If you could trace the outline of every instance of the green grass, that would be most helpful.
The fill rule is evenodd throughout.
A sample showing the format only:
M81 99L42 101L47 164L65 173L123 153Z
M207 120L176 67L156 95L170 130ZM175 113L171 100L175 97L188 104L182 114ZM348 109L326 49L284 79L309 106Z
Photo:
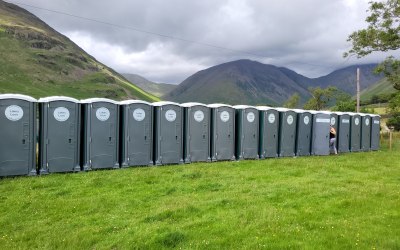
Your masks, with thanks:
M0 180L0 249L65 249L124 249L197 248L224 249L241 248L252 249L265 248L270 249L295 248L318 249L324 248L345 249L355 248L366 249L400 249L400 144L398 135L393 151L388 152L386 140L382 145L383 151L345 154L337 156L271 159L255 161L207 163L173 166L134 168L71 174L55 174L39 177L4 178Z

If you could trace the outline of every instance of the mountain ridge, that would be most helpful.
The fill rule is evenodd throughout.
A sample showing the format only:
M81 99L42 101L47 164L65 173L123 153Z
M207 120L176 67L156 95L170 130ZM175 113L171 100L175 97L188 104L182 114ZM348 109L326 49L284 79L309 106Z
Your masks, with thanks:
M336 70L327 75L316 78L308 78L288 68L287 68L244 59L235 61L223 63L200 71L190 76L169 93L163 96L164 99L177 102L195 101L207 103L216 102L222 102L230 104L237 104L240 99L240 104L259 105L282 105L289 97L295 93L299 94L303 104L310 96L308 89L311 87L319 87L324 88L330 85L336 86L340 89L352 95L355 93L349 82L355 81L355 72L354 67L360 67L365 89L384 77L373 75L373 69L377 64L355 65Z

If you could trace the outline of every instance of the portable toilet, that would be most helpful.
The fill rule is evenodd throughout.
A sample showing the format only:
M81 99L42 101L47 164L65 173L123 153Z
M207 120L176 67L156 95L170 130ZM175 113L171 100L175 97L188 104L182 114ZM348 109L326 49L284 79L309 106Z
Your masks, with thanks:
M260 132L259 139L259 155L261 159L273 157L278 157L279 133L279 113L276 109L264 106L259 106L255 108L257 108L259 112L259 134Z
M184 110L184 128L183 132L184 148L183 147L184 161L185 163L198 162L207 162L211 161L210 154L210 108L208 108L206 104L191 102L181 104Z
M338 127L339 129L338 122L339 117L337 113L337 112L331 112L330 125L330 126L334 128L338 135ZM338 140L336 139L335 144L336 150L338 147ZM339 135L335 136L337 137Z
M351 125L350 126L350 149L352 152L356 152L360 151L361 145L361 118L360 114L351 112L349 112L350 116Z
M371 150L379 150L380 146L380 116L378 115L371 114Z
M207 106L210 108L211 112L211 161L228 160L235 160L235 109L231 106L223 104L211 104Z
M154 146L153 151L154 157L154 161L156 165L183 163L183 108L179 104L171 102L157 102L152 104L154 108Z
M36 102L37 100L29 96L17 94L1 94L0 99L0 176L29 175L37 175L36 164Z
M360 114L361 118L361 150L364 151L369 151L371 147L371 116L368 114Z
M238 160L247 159L258 159L259 157L258 151L259 141L259 118L258 111L255 107L243 105L232 106L235 108L235 129L236 149L235 153Z
M120 155L121 167L136 166L153 165L153 109L151 104L147 102L138 100L127 100L119 102L120 106L121 123L120 130L121 135L120 144Z
M329 155L330 153L330 149L329 145L330 139L330 112L322 111L312 111L313 117L312 139L311 146L311 154L314 155Z
M336 120L337 130L336 128L337 135L336 133L337 149L338 153L340 153L349 152L350 150L350 116L348 113L342 112L335 112L338 118Z
M83 150L82 148L83 161L82 165L84 170L111 168L119 168L119 106L117 101L104 98L92 98L90 99L82 100L82 115L83 137Z
M312 125L312 115L310 111L298 109L294 109L294 110L297 114L297 120L296 141L296 155L299 156L308 156L311 154L310 149L311 151L311 147Z
M278 152L280 157L295 156L296 136L297 115L295 111L289 109L283 108L277 108L277 111L279 111L279 122L280 126L279 133L279 148Z
M56 172L66 172L79 171L81 170L80 161L80 146L81 118L80 105L78 100L73 98L61 96L53 96L39 99L39 115L40 119L39 126L39 173L44 174Z

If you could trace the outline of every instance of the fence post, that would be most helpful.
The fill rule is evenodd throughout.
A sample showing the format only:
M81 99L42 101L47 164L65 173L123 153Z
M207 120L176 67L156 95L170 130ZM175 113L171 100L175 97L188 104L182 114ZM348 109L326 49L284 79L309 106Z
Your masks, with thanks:
M389 133L389 150L392 151L392 141L393 133L393 129L391 126Z

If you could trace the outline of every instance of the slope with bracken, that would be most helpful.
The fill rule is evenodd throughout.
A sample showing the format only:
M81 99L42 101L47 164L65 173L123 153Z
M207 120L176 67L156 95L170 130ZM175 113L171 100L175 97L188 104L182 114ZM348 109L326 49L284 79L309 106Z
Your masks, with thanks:
M15 5L0 1L0 93L19 93L39 97L53 95L65 95L78 98L103 97L117 99L124 99L131 98L151 101L158 100L158 98L144 91L131 83L122 76L107 66L99 62L75 44L65 36L59 33L31 13Z

